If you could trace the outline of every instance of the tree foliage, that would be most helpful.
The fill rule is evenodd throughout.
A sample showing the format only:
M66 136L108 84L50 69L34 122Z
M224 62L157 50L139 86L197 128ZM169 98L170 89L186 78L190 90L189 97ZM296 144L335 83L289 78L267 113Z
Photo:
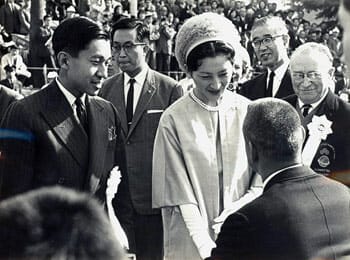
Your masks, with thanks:
M293 5L300 6L303 8L307 10L313 10L318 11L318 13L317 18L321 18L327 20L332 20L336 18L339 5L339 0L298 0L292 0Z

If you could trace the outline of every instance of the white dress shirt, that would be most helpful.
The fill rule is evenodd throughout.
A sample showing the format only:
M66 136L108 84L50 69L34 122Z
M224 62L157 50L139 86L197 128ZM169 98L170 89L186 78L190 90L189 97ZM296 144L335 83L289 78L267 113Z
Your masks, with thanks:
M324 94L321 98L321 99L316 102L309 104L310 106L311 104L310 110L309 108L308 114L310 114L310 112L314 109L324 100L328 93L329 90L328 87ZM298 104L300 109L306 104L304 103L303 103L298 97Z
M58 79L57 77L56 79L55 79L59 89L60 89L66 99L72 108L75 116L79 123L79 119L76 112L76 106L75 102L76 98L73 94L66 89ZM86 109L85 98L86 94L84 93L80 98L82 103Z
M288 68L289 64L289 60L285 62L279 67L274 71L275 74L273 82L272 94L273 98L276 94L280 86L282 80ZM268 86L269 77L271 73L271 71L269 68L268 71L266 86Z
M148 69L150 68L146 67L140 73L134 77L135 81L134 86L133 107L133 113L135 113L135 110L142 91L142 88L144 84L148 71ZM124 92L125 104L127 104L127 96L130 86L129 80L131 79L129 75L126 73L124 73Z

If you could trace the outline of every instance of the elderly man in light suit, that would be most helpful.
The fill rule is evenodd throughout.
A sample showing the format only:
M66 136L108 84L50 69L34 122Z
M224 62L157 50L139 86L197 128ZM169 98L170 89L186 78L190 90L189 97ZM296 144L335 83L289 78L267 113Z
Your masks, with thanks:
M103 79L107 77L107 66L111 56L109 38L101 26L89 19L80 17L65 20L57 28L53 36L53 47L57 57L60 68L58 77L46 87L26 98L13 103L7 111L1 125L0 148L1 152L0 169L0 199L44 186L60 185L94 194L100 201L104 202L107 182L111 169L117 164L116 147L118 143L122 144L120 132L120 121L112 104L98 97L94 96L102 84Z
M163 111L182 95L182 88L178 86L176 81L149 68L145 59L148 49L149 32L146 26L133 18L123 18L112 27L112 53L122 72L106 80L99 94L103 98L112 102L120 113L121 119L122 132L125 137L125 145L127 172L123 177L114 203L117 216L127 234L131 253L136 253L137 260L148 259L162 259L163 237L161 214L159 209L152 209L152 164L153 144L160 117Z

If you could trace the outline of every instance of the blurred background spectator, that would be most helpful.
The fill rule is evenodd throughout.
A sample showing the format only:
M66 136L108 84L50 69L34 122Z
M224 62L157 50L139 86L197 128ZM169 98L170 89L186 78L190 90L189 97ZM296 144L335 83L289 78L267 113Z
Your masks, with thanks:
M258 75L265 69L256 58L251 43L251 27L256 18L271 15L279 16L287 23L290 40L289 56L300 44L312 41L322 43L330 48L335 61L339 60L343 51L342 40L342 29L339 25L336 15L337 7L337 1L302 1L287 0L281 1L269 0L138 0L132 3L138 6L132 10L128 0L44 0L46 13L52 17L50 23L54 25L50 29L54 29L61 20L78 15L88 16L102 24L106 31L110 31L111 25L121 18L133 16L139 18L149 27L151 43L147 59L149 66L178 80L186 77L179 69L173 54L174 45L178 29L185 20L195 15L207 12L214 12L227 17L234 23L241 34L242 44L248 51L252 68L252 76ZM19 50L21 54L26 54L29 46L30 14L31 0L1 0L0 5L0 56L7 54L7 48L1 44L13 40L17 43L18 35L27 36L25 47ZM45 64L50 72L51 63L47 62L32 63L32 59L28 61L26 55L22 55L24 61L30 66L29 71L33 72L34 87L40 88L44 78L42 73L36 73L32 68L40 71ZM348 80L343 75L344 66L338 66L335 80L346 87ZM119 69L111 67L109 76ZM47 49L44 52L47 60ZM56 69L52 64L52 70ZM44 15L42 18L44 24Z

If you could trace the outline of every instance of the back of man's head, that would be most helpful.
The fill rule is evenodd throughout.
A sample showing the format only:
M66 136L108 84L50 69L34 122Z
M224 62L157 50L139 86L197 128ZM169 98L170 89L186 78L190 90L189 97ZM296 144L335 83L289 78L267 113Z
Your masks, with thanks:
M100 205L89 194L79 193L69 189L60 187L54 187L52 188L43 188L18 195L3 201L0 204L0 259L89 259L93 260L98 259L125 259L125 253L116 239L109 224L107 216Z
M249 105L246 117L243 126L243 130L246 140L250 142L257 149L259 153L264 154L265 158L269 158L270 160L283 161L295 158L300 156L302 143L303 143L303 136L300 118L299 117L295 109L289 104L283 100L272 98L264 98L254 101Z

